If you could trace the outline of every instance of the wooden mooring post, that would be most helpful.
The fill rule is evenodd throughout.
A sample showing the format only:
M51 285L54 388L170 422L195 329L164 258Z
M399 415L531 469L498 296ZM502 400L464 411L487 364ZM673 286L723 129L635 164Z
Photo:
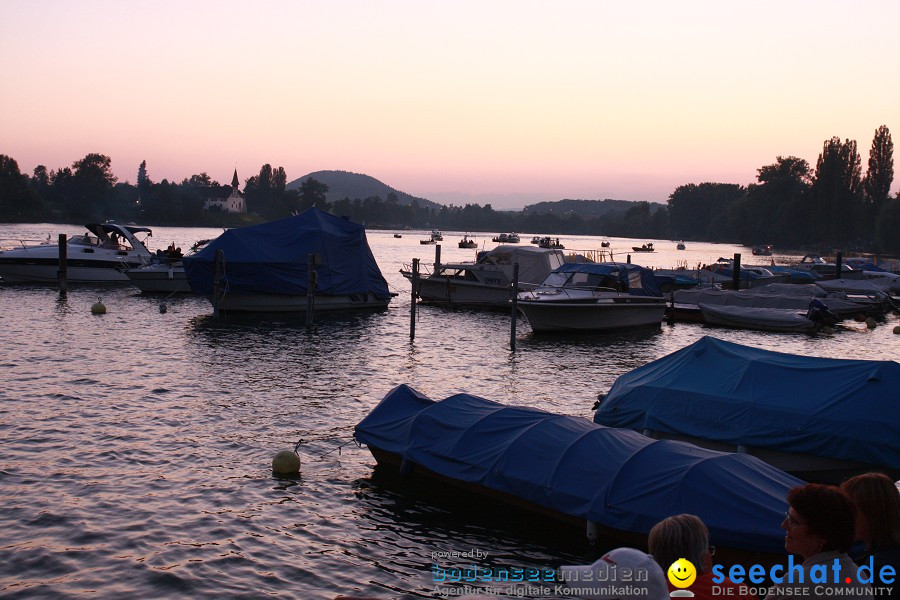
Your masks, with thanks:
M840 250L836 253L835 266L835 279L840 279L842 276L842 266L843 254Z
M66 235L61 232L58 236L58 244L59 266L57 274L58 279L59 291L60 296L66 296L67 292L67 242Z
M733 265L732 288L735 290L740 290L741 272L741 253L735 253L734 256Z
M308 270L307 292L306 315L306 329L312 329L315 306L315 291L317 280L316 266L317 262L317 257L315 253L309 253L307 266Z
M415 337L416 305L417 293L419 279L419 258L412 258L412 268L410 309L410 340L413 341Z
M510 289L511 297L511 320L510 343L510 350L514 352L516 349L517 313L518 280L519 278L519 264L517 261L513 266L513 275Z
M214 261L213 268L214 272L213 279L213 316L218 319L219 315L219 304L223 296L222 289L222 275L224 272L224 266L225 258L223 249L216 249L214 256Z

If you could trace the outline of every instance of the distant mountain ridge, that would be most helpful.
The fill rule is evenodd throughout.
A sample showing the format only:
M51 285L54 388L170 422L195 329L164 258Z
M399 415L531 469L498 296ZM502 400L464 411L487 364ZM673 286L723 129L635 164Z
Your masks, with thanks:
M393 193L397 196L399 205L410 205L414 199L420 207L439 209L444 205L423 198L419 198L395 189L368 175L338 170L324 170L307 174L288 183L286 189L298 189L302 183L310 177L328 186L326 194L326 200L331 203L347 198L363 200L368 197L378 196L383 200L387 200L388 194Z
M557 201L547 201L525 206L522 212L539 214L546 213L552 213L557 215L576 214L584 218L594 218L615 213L623 213L636 205L637 201L606 199L602 200L564 199ZM663 205L651 202L650 207L651 214L663 206Z

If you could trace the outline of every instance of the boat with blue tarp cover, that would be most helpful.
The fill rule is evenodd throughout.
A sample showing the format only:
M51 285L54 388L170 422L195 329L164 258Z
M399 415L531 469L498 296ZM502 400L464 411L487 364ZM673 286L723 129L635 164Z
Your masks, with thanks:
M584 418L554 414L532 408L507 406L468 394L457 394L437 402L402 384L392 390L355 428L354 437L358 443L367 445L380 465L389 465L408 475L419 475L476 492L580 526L590 532L644 538L655 523L668 516L681 513L697 514L708 525L712 543L741 552L783 553L784 533L779 525L787 508L786 493L802 481L746 454L723 453L680 442L654 440L632 431L604 427Z
M220 309L253 312L306 311L309 280L309 255L315 255L315 310L349 310L386 308L393 297L370 249L362 226L311 207L299 215L263 224L227 230L198 253L182 260L192 291L217 301ZM223 251L224 264L219 273L221 297L213 299L216 262L216 252Z
M722 450L740 450L753 454L780 468L810 480L836 482L855 474L874 470L886 472L895 480L900 477L900 364L894 361L856 360L807 357L745 346L707 336L684 348L620 376L600 404L593 420L600 424L639 431L656 438L679 439Z

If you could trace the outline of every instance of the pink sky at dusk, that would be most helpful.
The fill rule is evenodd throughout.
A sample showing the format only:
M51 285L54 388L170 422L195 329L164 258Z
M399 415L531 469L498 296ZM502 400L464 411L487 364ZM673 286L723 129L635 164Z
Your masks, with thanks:
M368 174L399 190L443 203L491 202L495 208L516 208L541 200L610 198L664 202L677 185L706 182L754 183L757 169L782 155L803 157L813 166L827 138L856 139L865 168L874 132L881 124L900 132L900 4L894 0L820 1L549 2L433 1L240 2L226 1L4 0L0 5L0 51L5 60L0 85L0 153L10 155L28 175L39 164L58 170L94 151L110 156L118 179L134 182L140 162L145 159L151 180L179 181L201 171L226 184L236 167L243 181L266 163L284 167L290 180L320 169L338 169Z

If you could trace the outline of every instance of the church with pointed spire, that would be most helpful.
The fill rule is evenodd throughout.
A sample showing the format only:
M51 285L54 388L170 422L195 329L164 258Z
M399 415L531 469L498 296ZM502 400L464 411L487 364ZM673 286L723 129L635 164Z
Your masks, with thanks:
M229 195L226 197L221 197L209 198L205 201L204 210L216 209L222 212L235 213L246 213L247 211L245 199L240 191L240 184L236 169L235 169Z

